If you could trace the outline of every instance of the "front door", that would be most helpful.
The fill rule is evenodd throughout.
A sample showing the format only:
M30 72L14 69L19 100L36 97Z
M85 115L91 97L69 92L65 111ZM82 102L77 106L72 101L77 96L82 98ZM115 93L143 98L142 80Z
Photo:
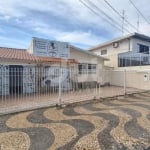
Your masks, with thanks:
M9 68L9 73L10 77L9 75L10 87L10 94L19 94L23 93L23 66L17 65L10 65Z

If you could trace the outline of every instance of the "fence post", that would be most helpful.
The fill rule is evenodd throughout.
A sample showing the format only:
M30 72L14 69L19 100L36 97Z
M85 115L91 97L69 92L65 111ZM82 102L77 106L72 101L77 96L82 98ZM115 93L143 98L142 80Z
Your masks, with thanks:
M101 90L100 92L101 88L101 84L99 82L98 86L99 90L98 88L99 92L98 90L99 96L99 100L101 97L101 92L100 94Z
M97 81L96 84L96 88L95 99L97 99Z
M131 63L132 58L131 60L131 55L130 53L130 66L132 66L132 61Z
M126 94L126 68L124 71L124 97Z
M142 59L141 52L140 55L140 67L142 63L141 64Z
M101 97L100 91L101 85L102 80L104 80L104 76L103 71L101 68L99 71L99 76L98 89L98 99L102 98Z
M59 98L58 96L59 100L59 105L61 105L62 101L61 96L62 92L61 87L62 89L61 84L62 77L61 73L62 75L62 70L60 66L60 69L59 74L60 72L59 77Z

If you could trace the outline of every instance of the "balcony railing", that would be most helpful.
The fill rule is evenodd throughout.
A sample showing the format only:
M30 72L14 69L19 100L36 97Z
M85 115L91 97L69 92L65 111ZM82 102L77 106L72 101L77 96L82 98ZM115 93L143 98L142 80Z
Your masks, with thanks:
M128 55L124 55L122 54L118 56L118 67L122 67L137 66L141 66L150 65L150 55L148 54L143 54L135 53L137 54Z

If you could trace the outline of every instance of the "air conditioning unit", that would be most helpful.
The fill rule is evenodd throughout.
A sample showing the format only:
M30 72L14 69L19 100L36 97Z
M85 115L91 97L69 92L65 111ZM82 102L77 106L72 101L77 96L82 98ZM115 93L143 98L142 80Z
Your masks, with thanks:
M119 47L119 42L114 42L113 44L113 48L115 48Z

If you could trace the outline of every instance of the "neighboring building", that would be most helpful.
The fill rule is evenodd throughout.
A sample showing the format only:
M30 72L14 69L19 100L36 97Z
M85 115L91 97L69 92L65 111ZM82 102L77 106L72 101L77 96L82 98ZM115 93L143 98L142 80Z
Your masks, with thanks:
M32 93L49 89L49 88L53 87L57 90L59 86L60 74L61 76L61 84L62 90L69 90L73 88L74 83L82 83L89 84L96 83L104 84L102 79L103 75L100 71L105 69L104 64L104 60L108 60L101 56L96 55L73 46L65 42L51 41L37 38L33 38L31 42L30 46L27 50L23 49L7 48L1 47L0 50L0 95L8 95L12 93L20 93L18 94Z
M115 39L99 45L93 47L89 49L89 51L100 56L104 56L110 60L104 63L106 64L104 65L116 68L123 67L143 66L143 68L150 68L150 37L148 36L137 33L133 33L123 37ZM145 66L147 67L144 67Z

